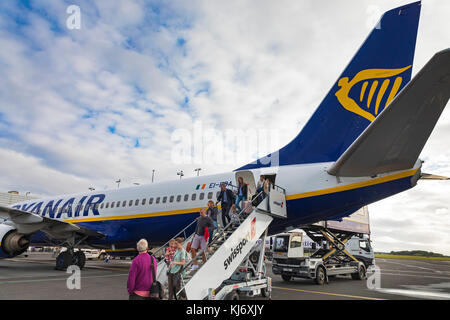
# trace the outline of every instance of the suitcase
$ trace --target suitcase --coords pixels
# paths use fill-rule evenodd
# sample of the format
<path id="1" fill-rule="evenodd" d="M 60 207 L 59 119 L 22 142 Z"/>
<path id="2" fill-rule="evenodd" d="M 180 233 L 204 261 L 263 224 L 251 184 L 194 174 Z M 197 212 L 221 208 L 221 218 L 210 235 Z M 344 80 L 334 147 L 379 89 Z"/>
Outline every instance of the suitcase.
<path id="1" fill-rule="evenodd" d="M 253 211 L 253 210 L 252 206 L 251 201 L 246 200 L 244 201 L 243 202 L 244 213 L 249 214 Z"/>

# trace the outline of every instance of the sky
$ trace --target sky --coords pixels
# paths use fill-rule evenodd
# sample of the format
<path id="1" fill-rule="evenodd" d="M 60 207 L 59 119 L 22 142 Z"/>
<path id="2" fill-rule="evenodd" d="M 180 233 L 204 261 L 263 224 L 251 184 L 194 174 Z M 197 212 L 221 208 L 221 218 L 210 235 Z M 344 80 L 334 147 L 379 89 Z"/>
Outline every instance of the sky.
<path id="1" fill-rule="evenodd" d="M 328 1 L 261 0 L 245 1 L 143 1 L 139 0 L 59 1 L 6 1 L 0 3 L 0 137 L 1 191 L 16 190 L 38 196 L 87 191 L 90 186 L 98 190 L 117 188 L 115 180 L 121 179 L 121 187 L 149 183 L 155 169 L 155 182 L 178 179 L 177 172 L 182 169 L 186 177 L 196 175 L 194 168 L 202 168 L 200 175 L 224 172 L 248 163 L 257 151 L 242 153 L 231 135 L 244 132 L 250 139 L 255 136 L 267 138 L 258 150 L 261 154 L 281 148 L 297 135 L 366 37 L 383 12 L 411 1 L 340 0 Z M 417 187 L 369 206 L 373 244 L 376 251 L 407 250 L 417 249 L 450 254 L 450 212 L 449 207 L 450 181 L 420 181 Z M 435 53 L 450 46 L 450 1 L 423 0 L 413 70 L 413 77 Z M 445 110 L 421 154 L 424 172 L 450 176 L 450 150 L 447 146 L 450 133 L 450 111 Z M 193 154 L 178 148 L 180 141 L 193 143 Z M 79 7 L 79 20 L 74 19 L 72 5 Z M 225 158 L 217 149 L 224 149 L 230 156 Z M 195 147 L 200 135 L 202 151 Z"/>

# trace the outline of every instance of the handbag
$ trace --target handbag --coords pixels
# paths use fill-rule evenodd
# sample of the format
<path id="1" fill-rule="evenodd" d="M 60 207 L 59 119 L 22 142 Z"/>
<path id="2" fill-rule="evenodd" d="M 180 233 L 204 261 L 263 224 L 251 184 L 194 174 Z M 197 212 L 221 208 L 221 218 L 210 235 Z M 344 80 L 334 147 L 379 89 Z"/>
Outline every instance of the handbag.
<path id="1" fill-rule="evenodd" d="M 155 273 L 153 266 L 153 256 L 150 256 L 151 260 L 150 266 L 152 274 L 152 279 L 153 281 L 151 285 L 149 290 L 150 294 L 149 299 L 152 300 L 162 300 L 163 296 L 163 288 L 160 282 L 156 280 Z"/>

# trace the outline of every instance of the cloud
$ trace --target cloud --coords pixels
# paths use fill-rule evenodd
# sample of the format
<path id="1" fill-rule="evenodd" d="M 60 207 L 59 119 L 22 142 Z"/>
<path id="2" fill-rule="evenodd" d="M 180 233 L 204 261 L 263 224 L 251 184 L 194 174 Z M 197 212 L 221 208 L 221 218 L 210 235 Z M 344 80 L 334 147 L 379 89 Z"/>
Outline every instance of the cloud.
<path id="1" fill-rule="evenodd" d="M 279 137 L 273 148 L 280 148 L 294 138 L 309 118 L 367 35 L 368 6 L 374 1 L 340 0 L 324 4 L 307 1 L 152 1 L 134 0 L 90 2 L 82 0 L 77 2 L 81 9 L 81 30 L 67 30 L 66 25 L 68 1 L 3 2 L 0 6 L 0 59 L 0 144 L 3 169 L 0 190 L 18 189 L 44 195 L 83 191 L 92 186 L 99 188 L 116 188 L 115 179 L 122 178 L 122 186 L 150 182 L 152 169 L 156 169 L 156 181 L 177 179 L 176 172 L 182 168 L 187 176 L 195 175 L 194 168 L 201 166 L 203 175 L 235 169 L 251 158 L 220 166 L 195 163 L 181 165 L 172 162 L 171 152 L 175 145 L 171 138 L 175 130 L 184 129 L 191 133 L 196 122 L 223 132 L 227 129 L 276 129 Z M 448 231 L 449 226 L 446 182 L 422 182 L 414 189 L 370 206 L 373 237 L 378 251 L 394 248 L 426 247 L 449 253 Z M 450 28 L 446 28 L 450 3 L 428 0 L 423 3 L 413 74 L 417 73 L 434 53 L 445 48 L 450 38 Z M 450 132 L 450 114 L 445 110 L 421 155 L 425 161 L 423 171 L 450 176 L 450 151 L 445 148 Z M 410 1 L 377 1 L 380 12 Z M 415 240 L 413 231 L 420 236 Z"/>

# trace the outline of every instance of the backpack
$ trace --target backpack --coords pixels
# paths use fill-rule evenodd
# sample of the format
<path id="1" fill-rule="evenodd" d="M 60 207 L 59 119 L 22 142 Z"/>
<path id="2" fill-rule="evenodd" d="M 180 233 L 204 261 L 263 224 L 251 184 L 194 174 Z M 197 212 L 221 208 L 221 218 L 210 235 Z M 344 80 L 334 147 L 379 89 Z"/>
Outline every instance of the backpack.
<path id="1" fill-rule="evenodd" d="M 148 297 L 152 300 L 162 300 L 163 298 L 163 288 L 160 282 L 156 280 L 155 273 L 153 265 L 153 256 L 150 256 L 151 260 L 150 266 L 152 274 L 152 278 L 153 280 L 149 290 L 150 292 L 150 297 Z"/>

